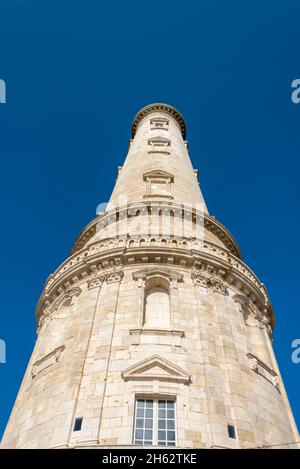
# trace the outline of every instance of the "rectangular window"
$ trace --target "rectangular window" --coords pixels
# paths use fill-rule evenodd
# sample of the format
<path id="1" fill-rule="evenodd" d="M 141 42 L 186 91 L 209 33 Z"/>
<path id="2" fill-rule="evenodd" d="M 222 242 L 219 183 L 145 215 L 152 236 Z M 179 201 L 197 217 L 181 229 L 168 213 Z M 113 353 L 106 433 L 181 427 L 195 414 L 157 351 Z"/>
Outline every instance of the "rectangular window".
<path id="1" fill-rule="evenodd" d="M 151 129 L 159 129 L 168 130 L 169 122 L 169 120 L 164 118 L 152 118 L 150 121 Z"/>
<path id="2" fill-rule="evenodd" d="M 167 399 L 137 399 L 136 401 L 135 418 L 134 443 L 138 445 L 148 445 L 171 446 L 175 446 L 176 442 L 176 434 L 175 401 Z"/>
<path id="3" fill-rule="evenodd" d="M 229 425 L 227 426 L 228 432 L 228 434 L 229 438 L 234 439 L 236 439 L 236 435 L 235 426 L 233 425 Z"/>
<path id="4" fill-rule="evenodd" d="M 79 417 L 81 418 L 77 418 L 75 419 L 73 431 L 79 431 L 81 430 L 83 418 Z"/>
<path id="5" fill-rule="evenodd" d="M 152 149 L 147 152 L 149 153 L 163 153 L 170 154 L 169 148 L 171 145 L 171 141 L 172 140 L 161 137 L 155 137 L 148 139 L 148 145 L 150 145 Z"/>

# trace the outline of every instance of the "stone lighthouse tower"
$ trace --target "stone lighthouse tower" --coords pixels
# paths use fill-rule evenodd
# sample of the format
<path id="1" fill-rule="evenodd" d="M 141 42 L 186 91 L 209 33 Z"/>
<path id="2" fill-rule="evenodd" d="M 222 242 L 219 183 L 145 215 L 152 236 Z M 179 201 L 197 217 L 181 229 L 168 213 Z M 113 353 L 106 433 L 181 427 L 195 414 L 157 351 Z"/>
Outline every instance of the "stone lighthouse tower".
<path id="1" fill-rule="evenodd" d="M 286 444 L 295 448 L 298 434 L 272 347 L 273 312 L 266 289 L 249 267 L 243 263 L 237 243 L 224 226 L 208 213 L 188 152 L 185 123 L 181 114 L 168 104 L 152 104 L 141 109 L 134 119 L 128 154 L 123 166 L 118 168 L 118 178 L 107 208 L 80 233 L 68 258 L 47 280 L 36 309 L 38 338 L 2 441 L 2 448 L 117 447 L 165 446 L 195 448 L 242 448 Z"/>

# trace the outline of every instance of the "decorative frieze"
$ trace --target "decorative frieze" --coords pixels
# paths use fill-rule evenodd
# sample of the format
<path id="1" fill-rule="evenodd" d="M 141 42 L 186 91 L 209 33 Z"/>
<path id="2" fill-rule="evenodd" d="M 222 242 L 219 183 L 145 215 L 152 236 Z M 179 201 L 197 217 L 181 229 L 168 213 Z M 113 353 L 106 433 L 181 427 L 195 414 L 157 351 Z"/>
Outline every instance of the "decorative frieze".
<path id="1" fill-rule="evenodd" d="M 100 284 L 101 280 L 93 280 L 96 272 L 105 272 L 105 279 L 108 283 L 120 281 L 123 275 L 122 269 L 118 271 L 116 267 L 144 263 L 154 263 L 165 265 L 170 264 L 184 268 L 192 268 L 191 276 L 195 285 L 199 285 L 222 294 L 226 294 L 226 288 L 230 286 L 238 290 L 258 306 L 259 311 L 267 310 L 265 315 L 271 317 L 270 327 L 266 326 L 269 334 L 272 323 L 272 309 L 269 303 L 265 288 L 255 277 L 248 267 L 236 258 L 234 263 L 228 261 L 229 253 L 225 251 L 227 257 L 216 257 L 218 251 L 209 254 L 204 251 L 194 251 L 192 256 L 188 253 L 180 252 L 173 248 L 173 239 L 170 245 L 156 244 L 155 248 L 167 250 L 166 255 L 155 255 L 155 251 L 144 256 L 144 245 L 139 254 L 139 249 L 134 248 L 134 255 L 128 255 L 126 250 L 118 257 L 109 257 L 103 252 L 96 253 L 94 248 L 100 244 L 92 245 L 83 260 L 75 264 L 70 265 L 70 272 L 64 267 L 51 277 L 51 285 L 47 285 L 38 305 L 37 309 L 39 317 L 43 314 L 42 309 L 47 315 L 47 307 L 55 302 L 55 298 L 59 297 L 58 288 L 63 287 L 60 291 L 67 287 L 72 288 L 79 282 L 87 277 L 90 289 Z M 176 282 L 173 278 L 172 285 L 176 289 Z M 237 261 L 242 267 L 237 268 Z M 91 271 L 94 277 L 89 278 Z M 188 244 L 184 247 L 188 250 Z M 168 256 L 171 254 L 170 247 L 172 251 L 172 256 Z M 57 284 L 57 290 L 54 289 Z"/>
<path id="2" fill-rule="evenodd" d="M 44 290 L 49 291 L 52 285 L 56 283 L 61 278 L 67 275 L 76 268 L 80 268 L 85 263 L 89 263 L 95 256 L 102 257 L 108 251 L 120 250 L 120 241 L 123 244 L 121 256 L 125 253 L 128 248 L 137 250 L 138 247 L 144 250 L 148 247 L 161 249 L 168 251 L 178 248 L 187 252 L 187 256 L 191 251 L 196 253 L 192 255 L 198 256 L 202 254 L 209 255 L 210 257 L 219 259 L 227 264 L 231 269 L 232 275 L 236 270 L 244 277 L 246 277 L 261 293 L 267 301 L 268 297 L 264 286 L 259 281 L 249 268 L 241 261 L 232 255 L 227 251 L 212 243 L 205 242 L 201 247 L 196 247 L 197 241 L 193 241 L 175 237 L 169 238 L 168 237 L 148 238 L 141 234 L 141 235 L 134 238 L 127 238 L 123 240 L 118 239 L 112 241 L 111 239 L 100 241 L 90 245 L 86 250 L 79 254 L 70 258 L 52 275 L 50 276 Z M 178 261 L 187 266 L 187 260 L 182 252 Z M 168 260 L 174 262 L 174 258 L 168 256 Z M 116 259 L 112 252 L 112 260 Z M 234 280 L 233 275 L 228 281 Z M 132 263 L 134 263 L 134 257 L 131 257 Z M 129 257 L 127 262 L 130 262 Z"/>

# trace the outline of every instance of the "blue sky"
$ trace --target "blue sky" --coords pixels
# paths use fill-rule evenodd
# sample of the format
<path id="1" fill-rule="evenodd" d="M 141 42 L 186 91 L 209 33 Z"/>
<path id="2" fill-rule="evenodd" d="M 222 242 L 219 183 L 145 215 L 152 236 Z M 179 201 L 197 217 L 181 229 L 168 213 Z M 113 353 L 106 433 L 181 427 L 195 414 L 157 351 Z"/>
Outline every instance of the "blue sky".
<path id="1" fill-rule="evenodd" d="M 152 102 L 166 102 L 178 108 L 186 119 L 193 166 L 200 169 L 200 182 L 210 213 L 218 218 L 238 240 L 245 261 L 267 286 L 276 314 L 274 346 L 296 419 L 300 425 L 300 407 L 298 397 L 300 366 L 291 362 L 291 341 L 300 337 L 299 301 L 299 139 L 300 105 L 291 103 L 291 81 L 300 77 L 299 47 L 300 39 L 300 3 L 296 1 L 198 0 L 149 2 L 138 0 L 101 1 L 65 0 L 0 0 L 0 77 L 7 83 L 7 104 L 0 104 L 1 296 L 0 338 L 7 342 L 7 364 L 0 364 L 0 435 L 6 423 L 35 341 L 34 308 L 46 279 L 68 255 L 76 235 L 95 215 L 96 205 L 108 199 L 114 184 L 117 165 L 122 164 L 126 155 L 132 117 L 141 107 Z"/>

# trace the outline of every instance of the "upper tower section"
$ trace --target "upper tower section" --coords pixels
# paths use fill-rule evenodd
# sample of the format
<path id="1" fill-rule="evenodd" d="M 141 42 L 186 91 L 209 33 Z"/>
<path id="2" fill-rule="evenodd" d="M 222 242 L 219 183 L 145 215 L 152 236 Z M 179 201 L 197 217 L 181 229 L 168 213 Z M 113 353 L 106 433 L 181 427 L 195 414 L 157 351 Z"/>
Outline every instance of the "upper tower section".
<path id="1" fill-rule="evenodd" d="M 132 137 L 130 141 L 129 150 L 123 166 L 119 168 L 117 181 L 109 202 L 107 210 L 126 204 L 150 201 L 167 201 L 194 207 L 201 211 L 207 213 L 207 208 L 198 183 L 197 172 L 193 168 L 188 152 L 186 139 L 186 126 L 182 115 L 174 108 L 166 104 L 155 103 L 142 108 L 135 117 L 132 124 Z"/>

